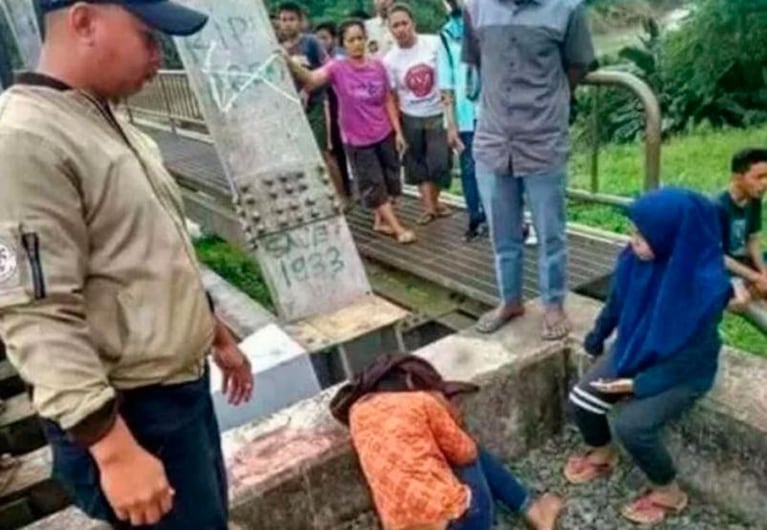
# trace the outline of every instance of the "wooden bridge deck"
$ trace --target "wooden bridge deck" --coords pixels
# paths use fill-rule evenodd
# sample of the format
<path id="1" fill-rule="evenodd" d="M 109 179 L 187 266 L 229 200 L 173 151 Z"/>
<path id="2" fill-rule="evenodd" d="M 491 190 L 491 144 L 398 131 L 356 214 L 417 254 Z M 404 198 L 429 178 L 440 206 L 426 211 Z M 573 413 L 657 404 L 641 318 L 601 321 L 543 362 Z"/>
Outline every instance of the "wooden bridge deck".
<path id="1" fill-rule="evenodd" d="M 404 223 L 414 229 L 419 241 L 412 245 L 403 246 L 372 231 L 372 213 L 361 207 L 355 208 L 346 216 L 360 253 L 367 258 L 410 273 L 487 304 L 494 304 L 498 301 L 491 245 L 487 239 L 465 244 L 462 237 L 466 224 L 466 213 L 459 210 L 452 216 L 422 227 L 414 223 L 420 212 L 417 199 L 405 195 L 399 206 L 399 212 Z M 182 183 L 186 182 L 194 187 L 221 195 L 230 195 L 230 189 L 213 145 L 161 130 L 147 129 L 148 133 L 158 142 L 168 168 Z M 610 273 L 620 246 L 617 242 L 595 237 L 574 231 L 569 231 L 569 284 L 572 291 L 604 277 Z M 524 295 L 529 299 L 538 296 L 537 265 L 537 249 L 528 246 L 525 259 Z"/>

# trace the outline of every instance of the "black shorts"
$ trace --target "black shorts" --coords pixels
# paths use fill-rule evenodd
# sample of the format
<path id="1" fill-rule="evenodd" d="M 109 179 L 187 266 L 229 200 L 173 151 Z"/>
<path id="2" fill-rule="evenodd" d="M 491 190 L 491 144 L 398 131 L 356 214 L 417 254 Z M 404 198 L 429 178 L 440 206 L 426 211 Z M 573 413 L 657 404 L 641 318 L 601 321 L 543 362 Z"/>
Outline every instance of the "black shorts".
<path id="1" fill-rule="evenodd" d="M 450 162 L 450 155 L 443 115 L 432 117 L 422 118 L 410 116 L 403 114 L 402 119 L 403 134 L 408 145 L 404 163 L 405 169 L 405 180 L 408 184 L 417 185 L 428 182 L 434 183 L 442 189 L 448 189 L 451 183 Z"/>
<path id="2" fill-rule="evenodd" d="M 400 177 L 400 165 L 393 134 L 376 144 L 360 147 L 346 145 L 345 150 L 357 187 L 361 200 L 364 206 L 375 209 L 386 203 L 390 197 L 396 197 L 402 194 L 402 187 Z"/>

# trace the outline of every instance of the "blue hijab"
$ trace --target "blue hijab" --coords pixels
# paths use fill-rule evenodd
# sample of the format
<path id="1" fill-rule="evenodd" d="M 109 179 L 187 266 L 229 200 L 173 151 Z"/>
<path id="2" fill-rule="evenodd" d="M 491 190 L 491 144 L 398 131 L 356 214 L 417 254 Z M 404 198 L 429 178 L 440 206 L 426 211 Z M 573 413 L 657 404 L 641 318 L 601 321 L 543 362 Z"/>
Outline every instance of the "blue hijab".
<path id="1" fill-rule="evenodd" d="M 653 250 L 655 260 L 641 261 L 629 247 L 619 256 L 614 285 L 621 304 L 614 360 L 618 377 L 628 377 L 683 350 L 696 338 L 696 334 L 722 313 L 730 295 L 730 282 L 725 270 L 719 217 L 715 206 L 709 199 L 692 191 L 676 188 L 665 188 L 647 194 L 635 201 L 629 208 L 628 216 Z"/>

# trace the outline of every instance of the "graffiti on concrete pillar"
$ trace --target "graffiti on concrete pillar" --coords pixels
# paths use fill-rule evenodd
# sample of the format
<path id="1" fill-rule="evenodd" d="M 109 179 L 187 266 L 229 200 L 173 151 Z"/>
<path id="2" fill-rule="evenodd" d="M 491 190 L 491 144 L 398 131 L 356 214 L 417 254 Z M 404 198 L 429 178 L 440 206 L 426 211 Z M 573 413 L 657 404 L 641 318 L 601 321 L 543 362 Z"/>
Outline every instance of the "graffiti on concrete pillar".
<path id="1" fill-rule="evenodd" d="M 289 231 L 268 236 L 263 242 L 265 252 L 278 261 L 282 278 L 288 287 L 309 282 L 315 280 L 335 280 L 338 276 L 347 266 L 342 253 L 335 241 L 336 237 L 331 237 L 332 225 L 326 221 L 305 226 L 300 230 Z"/>
<path id="2" fill-rule="evenodd" d="M 265 85 L 282 97 L 301 103 L 295 94 L 285 88 L 285 84 L 288 78 L 285 69 L 279 64 L 280 55 L 276 50 L 264 59 L 243 64 L 232 59 L 233 52 L 238 53 L 247 43 L 246 33 L 256 28 L 254 19 L 237 16 L 233 16 L 220 20 L 211 20 L 209 28 L 190 38 L 182 41 L 182 45 L 186 48 L 194 64 L 206 78 L 211 96 L 219 111 L 225 114 L 231 112 L 244 94 L 250 89 L 260 84 Z"/>

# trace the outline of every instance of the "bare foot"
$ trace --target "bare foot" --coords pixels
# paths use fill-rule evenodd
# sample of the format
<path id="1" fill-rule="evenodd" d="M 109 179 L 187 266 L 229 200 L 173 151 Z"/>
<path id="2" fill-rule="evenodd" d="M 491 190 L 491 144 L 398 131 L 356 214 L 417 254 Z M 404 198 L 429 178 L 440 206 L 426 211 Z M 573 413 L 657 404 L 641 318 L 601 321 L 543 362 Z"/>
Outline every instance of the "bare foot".
<path id="1" fill-rule="evenodd" d="M 564 506 L 564 501 L 560 498 L 552 494 L 544 494 L 533 502 L 526 514 L 525 518 L 529 526 L 535 530 L 554 530 L 559 515 Z"/>
<path id="2" fill-rule="evenodd" d="M 488 334 L 495 332 L 512 319 L 523 315 L 525 311 L 524 305 L 520 303 L 511 303 L 502 305 L 491 311 L 481 316 L 476 325 L 477 332 Z"/>
<path id="3" fill-rule="evenodd" d="M 563 308 L 558 306 L 552 306 L 546 308 L 543 319 L 542 332 L 542 336 L 543 340 L 551 341 L 563 339 L 571 332 L 571 325 L 567 316 Z"/>

